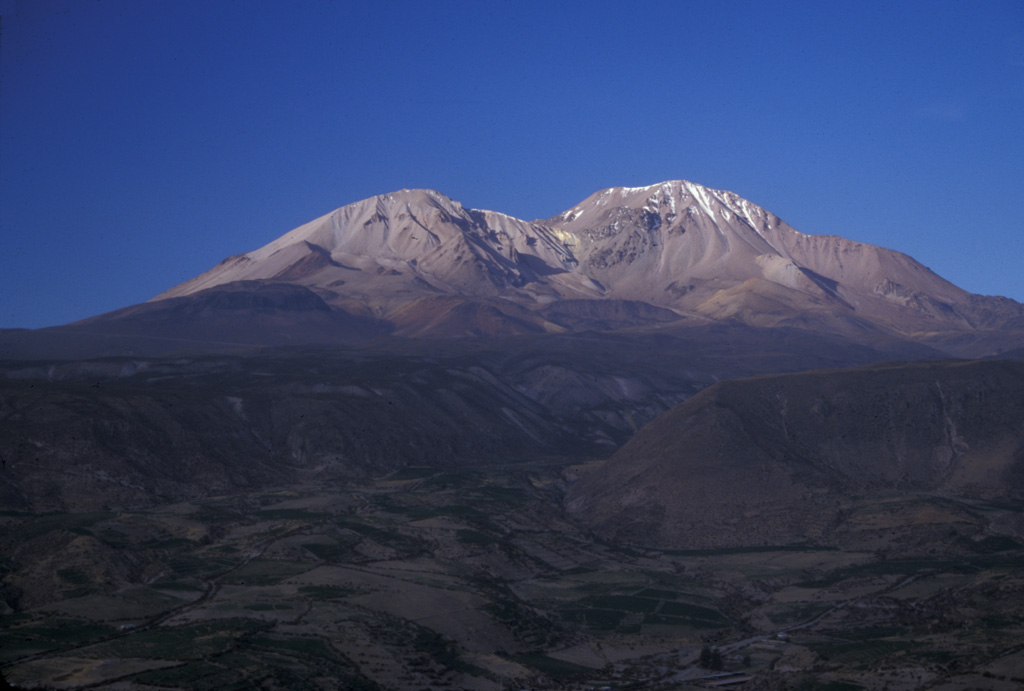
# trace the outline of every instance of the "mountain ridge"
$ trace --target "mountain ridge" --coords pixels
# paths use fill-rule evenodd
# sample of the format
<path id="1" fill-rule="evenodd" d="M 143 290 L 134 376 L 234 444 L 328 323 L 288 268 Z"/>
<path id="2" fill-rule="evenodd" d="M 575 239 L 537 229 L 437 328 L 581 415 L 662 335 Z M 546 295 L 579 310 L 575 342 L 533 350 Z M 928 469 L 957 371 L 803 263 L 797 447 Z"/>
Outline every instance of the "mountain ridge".
<path id="1" fill-rule="evenodd" d="M 313 219 L 255 250 L 226 258 L 209 270 L 163 292 L 146 302 L 68 325 L 32 331 L 0 331 L 0 358 L 153 354 L 174 352 L 172 339 L 161 345 L 152 339 L 182 332 L 189 351 L 211 348 L 346 343 L 386 336 L 421 338 L 501 337 L 588 331 L 686 330 L 726 322 L 761 328 L 792 328 L 839 337 L 886 352 L 894 339 L 920 344 L 954 357 L 989 357 L 1024 343 L 1024 305 L 1008 298 L 973 295 L 944 279 L 904 253 L 829 235 L 808 235 L 789 226 L 776 215 L 734 193 L 678 179 L 644 187 L 613 187 L 598 191 L 550 219 L 526 221 L 498 211 L 473 209 L 434 190 L 405 189 L 360 200 Z M 237 295 L 227 302 L 223 295 L 247 290 L 277 294 L 273 315 L 254 301 L 247 315 Z M 295 291 L 309 291 L 326 308 L 310 311 L 311 297 Z"/>
<path id="2" fill-rule="evenodd" d="M 156 296 L 154 300 L 191 294 L 205 287 L 237 280 L 289 281 L 310 287 L 330 304 L 349 309 L 355 307 L 384 319 L 414 299 L 440 293 L 470 298 L 500 298 L 534 310 L 561 299 L 611 299 L 639 301 L 683 315 L 764 323 L 743 302 L 765 296 L 786 307 L 787 316 L 825 311 L 847 315 L 908 336 L 930 331 L 998 328 L 1024 318 L 1024 307 L 1012 300 L 971 295 L 903 253 L 830 235 L 809 235 L 792 228 L 774 214 L 732 192 L 707 188 L 682 179 L 643 187 L 613 187 L 597 191 L 571 208 L 546 220 L 525 221 L 500 212 L 468 208 L 435 190 L 401 190 L 346 205 L 299 227 L 256 250 L 230 258 L 207 272 Z"/>

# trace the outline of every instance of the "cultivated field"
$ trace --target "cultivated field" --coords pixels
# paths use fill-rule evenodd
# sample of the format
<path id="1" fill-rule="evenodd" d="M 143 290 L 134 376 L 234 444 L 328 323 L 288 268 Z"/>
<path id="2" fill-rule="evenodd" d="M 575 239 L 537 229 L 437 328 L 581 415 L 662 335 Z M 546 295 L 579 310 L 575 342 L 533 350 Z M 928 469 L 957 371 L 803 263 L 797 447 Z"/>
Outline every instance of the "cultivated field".
<path id="1" fill-rule="evenodd" d="M 563 488 L 573 472 L 564 461 L 552 459 L 466 469 L 408 468 L 359 486 L 299 486 L 145 509 L 3 517 L 4 589 L 18 605 L 0 617 L 0 660 L 4 677 L 16 687 L 152 689 L 344 689 L 679 688 L 733 684 L 738 688 L 857 689 L 1017 689 L 1024 683 L 1024 560 L 1021 538 L 1022 506 L 913 495 L 863 498 L 851 503 L 845 519 L 821 544 L 771 545 L 721 550 L 659 551 L 603 543 L 566 519 L 562 509 Z M 699 665 L 704 646 L 715 652 L 714 670 Z"/>

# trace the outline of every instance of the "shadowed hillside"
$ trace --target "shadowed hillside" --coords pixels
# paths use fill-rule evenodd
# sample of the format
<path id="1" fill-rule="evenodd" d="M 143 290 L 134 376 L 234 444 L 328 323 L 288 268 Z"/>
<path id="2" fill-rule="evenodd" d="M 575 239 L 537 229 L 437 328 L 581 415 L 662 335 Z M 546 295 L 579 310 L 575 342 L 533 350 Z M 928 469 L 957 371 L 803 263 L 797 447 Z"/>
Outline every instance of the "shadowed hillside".
<path id="1" fill-rule="evenodd" d="M 656 335 L 573 334 L 512 339 L 392 340 L 345 348 L 269 349 L 250 353 L 159 358 L 115 358 L 68 362 L 44 361 L 0 364 L 0 496 L 7 507 L 40 510 L 148 503 L 314 479 L 340 481 L 383 473 L 408 465 L 483 464 L 506 456 L 604 453 L 626 441 L 634 430 L 717 380 L 761 373 L 858 364 L 914 353 L 897 343 L 892 351 L 877 351 L 783 329 L 720 328 Z M 244 292 L 227 295 L 230 299 L 259 297 Z"/>
<path id="2" fill-rule="evenodd" d="M 825 540 L 842 522 L 845 509 L 855 500 L 888 494 L 924 492 L 993 497 L 1024 496 L 1024 363 L 991 360 L 987 362 L 934 362 L 766 377 L 719 383 L 653 421 L 600 468 L 586 475 L 569 490 L 568 508 L 602 534 L 618 540 L 675 547 L 726 546 Z"/>

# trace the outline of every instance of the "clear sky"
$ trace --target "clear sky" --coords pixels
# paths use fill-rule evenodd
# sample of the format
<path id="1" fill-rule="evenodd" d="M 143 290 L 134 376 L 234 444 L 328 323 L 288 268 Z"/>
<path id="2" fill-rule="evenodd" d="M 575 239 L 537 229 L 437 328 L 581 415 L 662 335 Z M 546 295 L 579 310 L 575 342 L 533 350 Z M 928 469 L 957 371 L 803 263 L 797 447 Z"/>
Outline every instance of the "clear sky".
<path id="1" fill-rule="evenodd" d="M 1024 300 L 1024 9 L 1021 0 L 953 2 L 688 2 L 431 1 L 0 0 L 0 327 L 38 327 L 64 323 L 141 301 L 339 206 L 400 188 L 435 188 L 470 207 L 493 209 L 528 219 L 550 217 L 603 187 L 683 179 L 739 193 L 807 233 L 835 234 L 904 251 L 966 290 Z"/>

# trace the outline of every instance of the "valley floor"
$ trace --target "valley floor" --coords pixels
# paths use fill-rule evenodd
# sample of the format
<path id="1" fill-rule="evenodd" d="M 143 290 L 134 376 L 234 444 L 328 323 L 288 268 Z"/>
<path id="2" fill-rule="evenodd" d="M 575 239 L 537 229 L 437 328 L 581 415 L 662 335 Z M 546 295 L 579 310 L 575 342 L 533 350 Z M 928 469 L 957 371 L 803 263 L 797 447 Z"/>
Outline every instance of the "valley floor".
<path id="1" fill-rule="evenodd" d="M 358 487 L 298 486 L 137 510 L 37 515 L 8 512 L 0 517 L 4 597 L 13 605 L 0 618 L 0 672 L 18 688 L 197 689 L 668 689 L 723 686 L 748 689 L 1017 689 L 1024 683 L 1024 554 L 1020 536 L 1024 507 L 925 496 L 874 498 L 850 509 L 850 522 L 834 531 L 835 545 L 773 545 L 721 550 L 660 551 L 604 544 L 566 519 L 561 492 L 574 471 L 567 462 L 554 459 L 466 469 L 409 468 Z"/>

